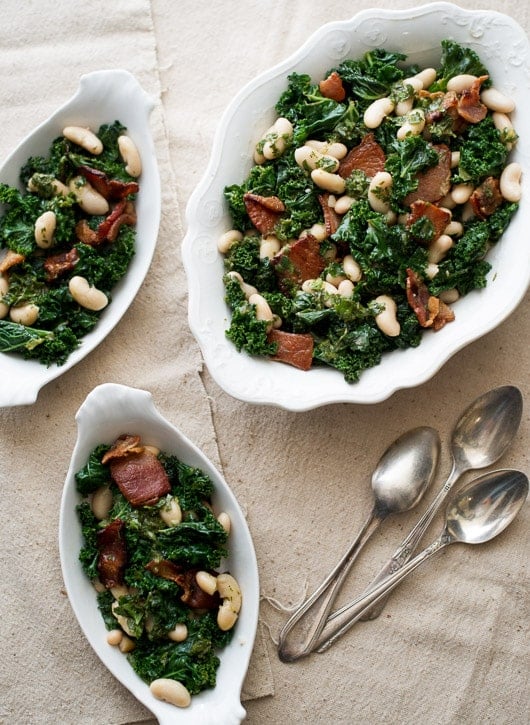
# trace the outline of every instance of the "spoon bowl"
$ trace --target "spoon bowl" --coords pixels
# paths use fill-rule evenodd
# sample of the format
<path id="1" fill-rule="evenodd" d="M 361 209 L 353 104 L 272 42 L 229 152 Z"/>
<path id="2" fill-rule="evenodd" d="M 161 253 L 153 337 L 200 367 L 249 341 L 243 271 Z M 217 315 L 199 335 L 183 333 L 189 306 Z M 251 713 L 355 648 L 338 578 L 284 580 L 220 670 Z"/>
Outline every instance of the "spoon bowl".
<path id="1" fill-rule="evenodd" d="M 511 385 L 505 385 L 490 390 L 480 396 L 469 405 L 460 417 L 453 430 L 451 441 L 452 468 L 444 484 L 421 518 L 372 581 L 366 591 L 370 591 L 390 574 L 405 564 L 411 557 L 430 523 L 451 489 L 465 471 L 484 468 L 498 461 L 513 441 L 520 425 L 523 407 L 523 398 L 519 389 Z M 385 608 L 386 597 L 381 597 L 376 606 L 364 613 L 362 620 L 376 619 Z"/>
<path id="2" fill-rule="evenodd" d="M 410 573 L 426 560 L 447 546 L 454 543 L 479 544 L 489 541 L 498 535 L 512 522 L 527 498 L 529 485 L 527 476 L 519 471 L 506 469 L 488 473 L 468 484 L 454 494 L 446 510 L 444 527 L 438 538 L 414 558 L 367 592 L 335 612 L 333 617 L 328 620 L 313 648 L 319 652 L 324 652 L 357 621 L 381 599 L 385 597 Z"/>
<path id="3" fill-rule="evenodd" d="M 292 662 L 310 653 L 315 642 L 323 628 L 331 607 L 342 584 L 361 550 L 375 530 L 388 515 L 409 510 L 420 500 L 435 474 L 440 451 L 440 440 L 437 432 L 431 427 L 419 427 L 406 432 L 385 451 L 372 475 L 372 488 L 374 495 L 374 504 L 370 515 L 357 537 L 330 574 L 304 603 L 296 610 L 280 632 L 278 650 L 280 659 L 285 662 Z"/>

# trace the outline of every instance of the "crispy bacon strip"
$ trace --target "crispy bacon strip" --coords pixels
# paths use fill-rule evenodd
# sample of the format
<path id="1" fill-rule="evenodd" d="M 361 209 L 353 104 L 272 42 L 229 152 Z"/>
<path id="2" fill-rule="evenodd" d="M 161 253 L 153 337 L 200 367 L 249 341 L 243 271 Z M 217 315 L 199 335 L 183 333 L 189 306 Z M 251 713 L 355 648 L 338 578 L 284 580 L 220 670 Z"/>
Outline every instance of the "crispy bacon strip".
<path id="1" fill-rule="evenodd" d="M 486 75 L 477 78 L 468 89 L 464 89 L 458 100 L 457 108 L 459 116 L 469 123 L 475 124 L 483 120 L 487 114 L 488 108 L 480 101 L 480 91 L 482 83 L 490 77 Z"/>
<path id="2" fill-rule="evenodd" d="M 187 569 L 166 559 L 157 561 L 153 560 L 146 565 L 146 569 L 160 577 L 177 583 L 184 591 L 180 599 L 191 608 L 196 609 L 216 609 L 220 603 L 220 596 L 216 591 L 212 596 L 201 589 L 198 585 L 196 579 L 196 575 L 199 569 Z"/>
<path id="3" fill-rule="evenodd" d="M 54 281 L 64 274 L 74 269 L 79 259 L 77 249 L 73 248 L 70 251 L 48 256 L 44 261 L 43 266 L 46 272 L 46 280 L 49 282 Z"/>
<path id="4" fill-rule="evenodd" d="M 103 529 L 97 532 L 96 538 L 98 553 L 97 568 L 100 580 L 106 588 L 122 585 L 123 581 L 124 570 L 127 563 L 127 553 L 126 544 L 124 536 L 124 522 L 118 519 L 116 519 L 109 524 Z"/>
<path id="5" fill-rule="evenodd" d="M 295 242 L 284 246 L 273 258 L 272 262 L 277 276 L 280 289 L 285 292 L 289 291 L 293 286 L 301 286 L 304 280 L 317 278 L 325 267 L 325 261 L 320 252 L 320 245 L 318 241 L 313 235 L 306 233 Z"/>
<path id="6" fill-rule="evenodd" d="M 386 158 L 383 149 L 377 142 L 373 133 L 368 133 L 363 138 L 360 144 L 350 150 L 346 157 L 339 163 L 338 173 L 342 178 L 346 178 L 350 176 L 353 170 L 357 169 L 363 171 L 368 177 L 372 177 L 378 172 L 384 170 Z"/>
<path id="7" fill-rule="evenodd" d="M 318 196 L 318 199 L 322 209 L 324 217 L 324 221 L 327 235 L 329 236 L 335 233 L 339 227 L 340 219 L 334 210 L 334 209 L 329 206 L 329 200 L 330 194 L 327 192 Z"/>
<path id="8" fill-rule="evenodd" d="M 79 173 L 93 186 L 95 190 L 108 200 L 122 200 L 130 194 L 138 193 L 139 189 L 138 182 L 123 182 L 116 179 L 110 179 L 104 172 L 84 165 L 78 167 Z"/>
<path id="9" fill-rule="evenodd" d="M 502 204 L 503 198 L 500 189 L 499 180 L 494 177 L 487 177 L 473 192 L 470 197 L 469 201 L 475 215 L 482 220 L 493 214 L 496 209 Z"/>
<path id="10" fill-rule="evenodd" d="M 432 327 L 436 331 L 442 328 L 446 323 L 455 320 L 455 315 L 449 306 L 438 298 L 430 294 L 426 284 L 419 278 L 411 268 L 407 269 L 406 292 L 409 305 L 413 310 L 417 318 L 420 325 L 425 328 Z"/>
<path id="11" fill-rule="evenodd" d="M 274 360 L 286 363 L 302 370 L 309 370 L 312 364 L 314 343 L 312 336 L 309 334 L 298 334 L 272 329 L 267 335 L 268 341 L 277 344 L 277 352 L 271 358 Z"/>
<path id="12" fill-rule="evenodd" d="M 341 77 L 335 70 L 325 79 L 320 81 L 319 85 L 319 89 L 322 95 L 325 97 L 339 102 L 345 99 L 346 94 Z"/>
<path id="13" fill-rule="evenodd" d="M 404 205 L 409 205 L 418 200 L 422 200 L 426 202 L 436 202 L 446 195 L 450 189 L 451 169 L 451 151 L 445 144 L 433 145 L 439 155 L 439 160 L 438 164 L 425 170 L 425 171 L 418 173 L 418 185 L 417 189 L 409 193 L 404 200 Z"/>
<path id="14" fill-rule="evenodd" d="M 139 445 L 140 440 L 139 436 L 121 436 L 113 447 L 102 458 L 102 463 L 109 463 L 111 476 L 124 496 L 133 506 L 152 505 L 171 490 L 170 481 L 163 466 L 154 453 Z"/>
<path id="15" fill-rule="evenodd" d="M 407 219 L 406 226 L 408 228 L 422 217 L 426 217 L 432 224 L 434 229 L 433 235 L 433 239 L 438 238 L 444 231 L 451 219 L 451 213 L 447 210 L 439 207 L 429 202 L 421 200 L 417 200 L 410 205 L 410 213 Z"/>
<path id="16" fill-rule="evenodd" d="M 248 192 L 243 195 L 244 204 L 252 223 L 263 236 L 272 233 L 276 224 L 285 208 L 284 204 L 278 197 L 274 196 L 266 197 Z"/>

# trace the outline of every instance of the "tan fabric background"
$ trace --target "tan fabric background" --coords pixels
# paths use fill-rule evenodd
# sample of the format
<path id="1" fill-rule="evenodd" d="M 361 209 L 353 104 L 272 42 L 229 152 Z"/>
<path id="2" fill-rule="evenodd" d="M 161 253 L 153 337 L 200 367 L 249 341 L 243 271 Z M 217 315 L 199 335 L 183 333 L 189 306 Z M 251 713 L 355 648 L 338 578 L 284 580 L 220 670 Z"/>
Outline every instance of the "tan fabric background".
<path id="1" fill-rule="evenodd" d="M 407 428 L 424 424 L 439 428 L 444 443 L 439 480 L 449 471 L 449 431 L 462 409 L 485 389 L 506 383 L 516 383 L 529 398 L 528 296 L 508 322 L 455 356 L 431 381 L 374 406 L 336 405 L 301 414 L 244 404 L 229 397 L 210 379 L 186 324 L 186 283 L 179 258 L 186 200 L 205 169 L 217 120 L 232 97 L 253 76 L 290 54 L 325 21 L 349 18 L 362 8 L 390 5 L 384 2 L 291 0 L 131 0 L 68 2 L 1 0 L 4 22 L 0 27 L 0 158 L 75 91 L 80 74 L 100 68 L 123 67 L 134 73 L 145 89 L 162 100 L 152 119 L 164 190 L 162 226 L 154 262 L 138 298 L 109 338 L 83 362 L 43 390 L 34 406 L 0 410 L 0 554 L 2 585 L 0 591 L 0 722 L 14 724 L 108 725 L 146 721 L 150 714 L 111 677 L 83 639 L 63 591 L 56 540 L 61 489 L 75 437 L 74 414 L 88 392 L 100 382 L 115 381 L 150 389 L 159 408 L 219 465 L 247 514 L 258 557 L 262 590 L 261 630 L 245 687 L 248 723 L 419 723 L 423 725 L 526 724 L 529 710 L 529 505 L 502 538 L 479 548 L 453 547 L 400 587 L 377 622 L 358 626 L 326 653 L 292 665 L 279 663 L 274 642 L 287 615 L 273 606 L 275 600 L 289 607 L 320 582 L 363 522 L 371 506 L 370 473 L 384 448 Z M 418 516 L 412 513 L 387 521 L 366 550 L 340 599 L 356 594 Z M 463 7 L 483 7 L 511 14 L 530 32 L 530 10 L 514 0 L 460 1 Z M 518 439 L 502 463 L 528 471 L 529 414 L 526 406 Z M 162 297 L 171 311 L 163 321 L 155 315 Z M 392 8 L 410 7 L 418 3 L 393 0 Z"/>

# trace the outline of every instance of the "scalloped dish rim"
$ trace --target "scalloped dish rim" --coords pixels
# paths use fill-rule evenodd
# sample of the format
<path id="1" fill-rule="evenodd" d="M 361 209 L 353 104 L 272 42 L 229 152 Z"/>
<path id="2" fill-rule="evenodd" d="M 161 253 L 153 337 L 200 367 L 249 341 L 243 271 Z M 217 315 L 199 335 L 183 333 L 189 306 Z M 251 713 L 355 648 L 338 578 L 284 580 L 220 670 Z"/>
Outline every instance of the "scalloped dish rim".
<path id="1" fill-rule="evenodd" d="M 76 414 L 78 432 L 65 481 L 61 502 L 59 528 L 59 545 L 62 574 L 72 609 L 89 643 L 103 663 L 120 682 L 162 722 L 189 722 L 214 724 L 219 713 L 224 712 L 228 722 L 239 723 L 246 713 L 240 702 L 240 695 L 256 635 L 259 609 L 259 578 L 256 555 L 247 522 L 234 494 L 223 477 L 202 451 L 160 413 L 148 391 L 112 383 L 104 383 L 90 392 Z M 231 516 L 232 528 L 227 563 L 243 589 L 243 605 L 231 643 L 219 653 L 221 664 L 218 671 L 216 687 L 193 696 L 190 707 L 182 709 L 156 699 L 151 693 L 147 684 L 140 679 L 120 651 L 106 643 L 106 629 L 96 603 L 94 588 L 83 572 L 77 557 L 83 540 L 74 506 L 82 499 L 75 489 L 75 472 L 83 466 L 89 454 L 98 443 L 109 443 L 125 431 L 131 433 L 138 433 L 146 441 L 178 456 L 191 465 L 198 466 L 211 476 L 215 489 L 214 499 Z"/>
<path id="2" fill-rule="evenodd" d="M 114 287 L 112 304 L 103 312 L 93 330 L 84 336 L 78 349 L 72 352 L 65 364 L 47 367 L 35 360 L 25 360 L 10 353 L 0 353 L 0 407 L 31 404 L 35 402 L 41 389 L 47 384 L 69 370 L 97 347 L 119 322 L 133 301 L 149 269 L 156 245 L 161 213 L 161 191 L 157 160 L 149 120 L 156 101 L 146 93 L 132 74 L 122 69 L 110 69 L 91 72 L 81 76 L 76 92 L 50 116 L 27 135 L 9 155 L 0 168 L 0 180 L 17 186 L 19 170 L 29 156 L 47 153 L 52 140 L 60 135 L 64 126 L 80 124 L 96 127 L 103 123 L 119 120 L 125 125 L 141 154 L 143 167 L 136 204 L 138 215 L 136 230 L 136 251 L 125 277 Z"/>
<path id="3" fill-rule="evenodd" d="M 456 320 L 438 333 L 426 332 L 419 347 L 385 353 L 380 365 L 364 371 L 358 383 L 346 384 L 340 372 L 325 367 L 302 371 L 280 363 L 239 353 L 224 334 L 230 313 L 224 301 L 222 256 L 217 252 L 217 238 L 231 226 L 221 193 L 225 185 L 242 181 L 251 166 L 253 145 L 273 118 L 273 106 L 290 72 L 323 73 L 333 65 L 331 58 L 357 57 L 375 45 L 406 52 L 412 62 L 436 62 L 441 38 L 450 37 L 475 49 L 490 69 L 496 85 L 515 98 L 517 105 L 513 118 L 516 129 L 530 112 L 530 47 L 527 36 L 514 19 L 496 11 L 466 10 L 450 3 L 440 2 L 402 10 L 371 9 L 360 12 L 350 20 L 331 22 L 321 27 L 294 53 L 244 86 L 227 107 L 217 129 L 207 170 L 190 197 L 186 211 L 188 230 L 181 246 L 189 291 L 188 320 L 210 373 L 218 385 L 235 398 L 251 403 L 276 406 L 293 411 L 304 411 L 331 403 L 371 404 L 385 400 L 398 390 L 416 386 L 427 381 L 459 350 L 492 330 L 513 312 L 526 292 L 530 279 L 530 247 L 518 247 L 517 238 L 524 238 L 525 222 L 530 216 L 530 188 L 523 172 L 523 195 L 519 209 L 504 236 L 487 257 L 492 264 L 486 289 L 471 292 L 455 304 Z M 530 134 L 520 137 L 511 160 L 518 160 L 525 170 L 530 167 L 530 138 Z M 510 256 L 516 249 L 519 263 L 510 270 Z"/>

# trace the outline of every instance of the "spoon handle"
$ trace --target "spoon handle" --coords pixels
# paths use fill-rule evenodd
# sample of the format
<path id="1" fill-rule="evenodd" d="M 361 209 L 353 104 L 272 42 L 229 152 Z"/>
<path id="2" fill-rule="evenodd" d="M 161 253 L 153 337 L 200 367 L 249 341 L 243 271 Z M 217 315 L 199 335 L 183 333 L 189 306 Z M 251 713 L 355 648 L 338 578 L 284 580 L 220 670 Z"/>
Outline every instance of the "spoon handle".
<path id="1" fill-rule="evenodd" d="M 357 537 L 332 571 L 313 593 L 293 614 L 280 632 L 278 650 L 280 659 L 285 662 L 292 662 L 311 653 L 314 644 L 325 624 L 326 620 L 340 587 L 350 570 L 360 551 L 386 515 L 374 508 L 365 524 Z M 295 627 L 300 623 L 306 626 Z"/>
<path id="2" fill-rule="evenodd" d="M 329 618 L 314 646 L 314 650 L 320 653 L 325 651 L 360 619 L 362 615 L 382 598 L 386 597 L 404 578 L 421 564 L 449 544 L 455 541 L 444 532 L 435 541 L 411 560 L 372 589 L 361 595 L 351 602 L 335 612 L 333 618 Z"/>
<path id="3" fill-rule="evenodd" d="M 461 475 L 462 471 L 454 463 L 452 469 L 446 481 L 423 515 L 395 551 L 366 589 L 364 593 L 368 593 L 377 585 L 386 579 L 390 575 L 402 568 L 410 559 L 429 525 L 452 487 Z M 362 617 L 363 620 L 371 620 L 377 618 L 385 607 L 388 596 L 378 598 L 377 604 L 365 612 Z M 331 613 L 330 620 L 334 617 L 336 613 Z"/>

